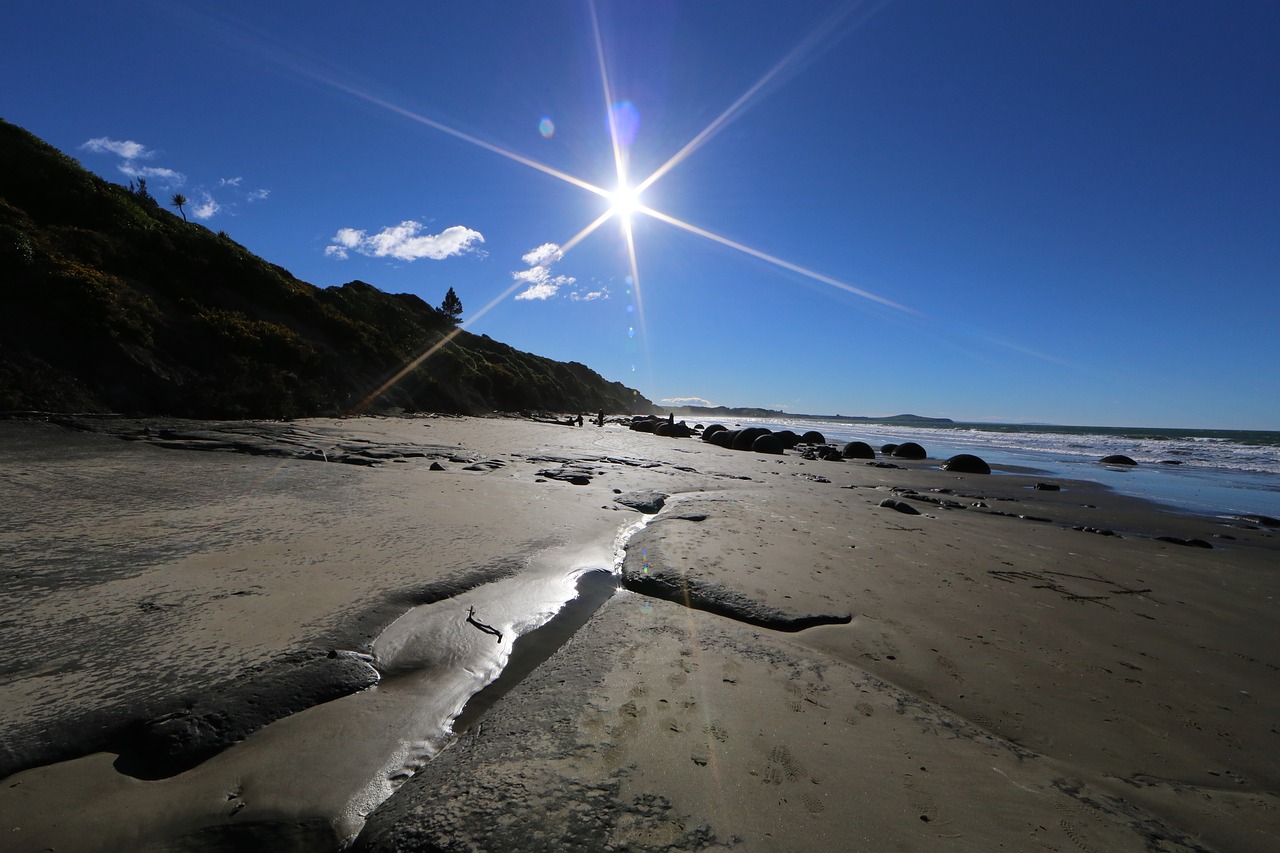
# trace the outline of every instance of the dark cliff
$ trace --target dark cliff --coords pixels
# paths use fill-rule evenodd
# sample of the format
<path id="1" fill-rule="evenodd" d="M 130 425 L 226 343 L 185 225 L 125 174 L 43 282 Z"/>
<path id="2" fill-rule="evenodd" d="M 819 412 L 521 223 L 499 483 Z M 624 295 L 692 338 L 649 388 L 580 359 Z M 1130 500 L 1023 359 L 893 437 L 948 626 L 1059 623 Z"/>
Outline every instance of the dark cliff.
<path id="1" fill-rule="evenodd" d="M 582 364 L 555 362 L 455 328 L 452 317 L 413 295 L 389 295 L 362 281 L 321 289 L 258 257 L 228 237 L 182 219 L 149 196 L 95 177 L 72 159 L 22 129 L 0 120 L 0 411 L 114 412 L 215 418 L 292 417 L 395 409 L 467 413 L 521 410 L 651 412 L 653 403 L 618 382 L 609 382 Z M 435 347 L 431 356 L 405 373 L 404 369 Z"/>

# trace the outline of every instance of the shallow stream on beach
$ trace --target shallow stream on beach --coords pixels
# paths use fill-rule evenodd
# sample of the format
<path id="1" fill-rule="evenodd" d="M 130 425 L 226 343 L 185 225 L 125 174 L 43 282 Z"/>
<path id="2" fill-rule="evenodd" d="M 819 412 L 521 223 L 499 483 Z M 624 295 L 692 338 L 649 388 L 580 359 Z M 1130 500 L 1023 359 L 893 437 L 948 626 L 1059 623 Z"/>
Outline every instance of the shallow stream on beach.
<path id="1" fill-rule="evenodd" d="M 645 516 L 620 528 L 613 543 L 554 549 L 532 556 L 522 574 L 467 591 L 456 597 L 414 608 L 401 615 L 374 641 L 373 659 L 383 678 L 376 686 L 283 718 L 190 770 L 168 778 L 146 781 L 121 774 L 113 765 L 114 755 L 100 753 L 27 771 L 10 778 L 33 796 L 83 804 L 75 815 L 65 815 L 54 829 L 26 834 L 22 841 L 57 850 L 128 849 L 158 844 L 164 849 L 233 849 L 224 845 L 321 845 L 354 838 L 369 813 L 476 718 L 565 641 L 615 589 L 627 539 L 648 520 Z M 138 820 L 120 821 L 120 814 L 138 816 Z M 26 822 L 14 815 L 12 826 Z"/>

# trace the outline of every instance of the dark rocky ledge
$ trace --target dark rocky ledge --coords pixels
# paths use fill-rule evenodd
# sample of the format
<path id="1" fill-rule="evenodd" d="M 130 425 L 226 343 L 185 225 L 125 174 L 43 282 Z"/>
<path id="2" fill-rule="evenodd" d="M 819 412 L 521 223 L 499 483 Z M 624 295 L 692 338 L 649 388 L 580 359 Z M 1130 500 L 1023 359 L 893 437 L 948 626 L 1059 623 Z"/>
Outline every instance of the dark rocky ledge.
<path id="1" fill-rule="evenodd" d="M 786 632 L 796 632 L 819 625 L 846 624 L 852 622 L 852 615 L 792 614 L 770 606 L 720 584 L 683 576 L 673 571 L 625 569 L 622 578 L 622 586 L 631 591 L 701 610 L 751 625 Z"/>

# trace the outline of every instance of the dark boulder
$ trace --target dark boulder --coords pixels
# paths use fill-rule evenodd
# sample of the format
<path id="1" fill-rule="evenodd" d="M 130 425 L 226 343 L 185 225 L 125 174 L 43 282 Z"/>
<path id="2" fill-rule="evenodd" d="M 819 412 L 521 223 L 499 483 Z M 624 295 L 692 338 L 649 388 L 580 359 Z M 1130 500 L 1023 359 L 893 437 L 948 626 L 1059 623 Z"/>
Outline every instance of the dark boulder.
<path id="1" fill-rule="evenodd" d="M 975 474 L 990 474 L 991 470 L 989 464 L 979 457 L 971 454 L 960 454 L 950 458 L 941 466 L 943 470 L 960 473 Z"/>
<path id="2" fill-rule="evenodd" d="M 649 418 L 642 418 L 631 421 L 630 429 L 634 431 L 653 433 L 660 422 L 658 420 Z"/>
<path id="3" fill-rule="evenodd" d="M 1043 482 L 1037 482 L 1034 487 L 1035 490 L 1050 491 L 1060 491 L 1062 487 L 1058 484 L 1055 484 Z"/>
<path id="4" fill-rule="evenodd" d="M 846 459 L 875 459 L 875 450 L 867 443 L 860 441 L 852 441 L 845 445 L 842 451 L 842 457 Z"/>
<path id="5" fill-rule="evenodd" d="M 737 436 L 740 431 L 736 430 L 726 430 L 714 432 L 710 438 L 710 442 L 718 446 L 731 449 Z"/>
<path id="6" fill-rule="evenodd" d="M 892 455 L 897 458 L 912 459 L 925 459 L 927 456 L 925 449 L 917 443 L 913 442 L 906 442 L 898 445 L 893 451 Z"/>
<path id="7" fill-rule="evenodd" d="M 705 428 L 702 435 L 702 439 L 708 442 L 712 441 L 712 437 L 718 433 L 727 431 L 727 428 L 721 424 L 713 424 L 706 427 Z"/>
<path id="8" fill-rule="evenodd" d="M 783 430 L 775 433 L 783 443 L 784 449 L 794 449 L 800 442 L 800 436 L 790 430 Z"/>
<path id="9" fill-rule="evenodd" d="M 882 445 L 880 449 L 881 454 L 885 456 L 892 456 L 898 445 L 894 443 L 887 443 L 889 444 Z"/>
<path id="10" fill-rule="evenodd" d="M 813 430 L 804 433 L 800 438 L 800 442 L 818 445 L 825 444 L 826 442 L 824 435 L 820 432 Z"/>
<path id="11" fill-rule="evenodd" d="M 751 448 L 754 452 L 781 455 L 784 450 L 783 443 L 776 434 L 767 434 L 758 436 L 754 441 Z"/>
<path id="12" fill-rule="evenodd" d="M 732 444 L 733 450 L 751 450 L 756 439 L 761 436 L 769 434 L 772 432 L 765 428 L 755 427 L 757 428 L 749 428 L 739 431 Z"/>
<path id="13" fill-rule="evenodd" d="M 1121 454 L 1115 454 L 1104 457 L 1099 461 L 1103 464 L 1133 466 L 1138 465 L 1136 461 L 1129 457 Z"/>
<path id="14" fill-rule="evenodd" d="M 684 421 L 676 423 L 664 422 L 658 423 L 654 430 L 654 434 L 659 436 L 680 438 L 693 436 L 693 432 Z"/>

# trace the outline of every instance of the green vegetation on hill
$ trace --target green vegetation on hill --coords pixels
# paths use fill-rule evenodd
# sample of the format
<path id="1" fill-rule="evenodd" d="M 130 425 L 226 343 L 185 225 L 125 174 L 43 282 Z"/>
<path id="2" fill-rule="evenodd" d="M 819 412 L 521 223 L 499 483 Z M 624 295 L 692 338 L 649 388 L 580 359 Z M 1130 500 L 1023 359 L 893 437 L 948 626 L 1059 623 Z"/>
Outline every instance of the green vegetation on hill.
<path id="1" fill-rule="evenodd" d="M 0 410 L 111 412 L 217 418 L 303 416 L 393 409 L 472 413 L 519 410 L 652 412 L 653 403 L 618 382 L 608 382 L 584 365 L 548 360 L 455 328 L 460 302 L 439 309 L 410 294 L 391 295 L 361 281 L 321 289 L 298 279 L 229 239 L 166 209 L 152 196 L 102 180 L 25 130 L 0 120 Z M 455 336 L 432 356 L 379 393 L 406 366 L 450 335 Z"/>

